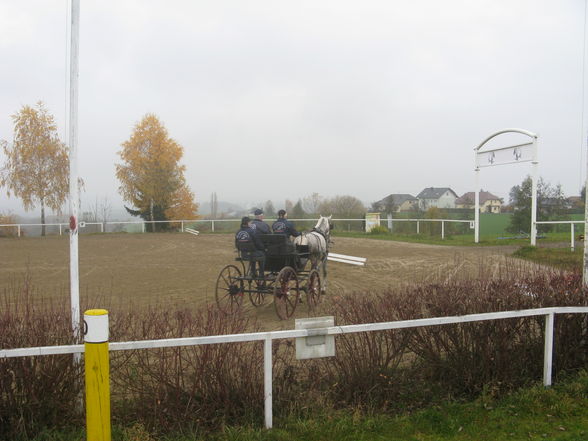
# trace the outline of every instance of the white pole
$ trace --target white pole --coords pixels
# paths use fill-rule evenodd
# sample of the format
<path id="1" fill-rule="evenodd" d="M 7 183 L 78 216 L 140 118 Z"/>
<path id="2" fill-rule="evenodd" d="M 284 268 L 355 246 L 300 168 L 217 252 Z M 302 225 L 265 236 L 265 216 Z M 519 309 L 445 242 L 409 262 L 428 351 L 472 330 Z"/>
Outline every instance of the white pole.
<path id="1" fill-rule="evenodd" d="M 442 239 L 445 239 L 445 232 L 444 221 L 442 221 Z"/>
<path id="2" fill-rule="evenodd" d="M 584 230 L 584 245 L 583 268 L 583 285 L 586 289 L 588 286 L 588 225 L 588 153 L 587 155 L 587 169 L 585 185 L 585 207 Z M 588 136 L 587 138 L 587 149 L 588 147 Z"/>
<path id="3" fill-rule="evenodd" d="M 61 224 L 57 225 L 59 226 L 59 234 L 61 237 L 62 233 L 62 226 Z"/>
<path id="4" fill-rule="evenodd" d="M 532 206 L 531 233 L 531 246 L 536 246 L 537 228 L 537 187 L 538 171 L 537 148 L 537 138 L 533 139 L 534 160 L 532 163 Z"/>
<path id="5" fill-rule="evenodd" d="M 554 313 L 550 313 L 545 316 L 545 330 L 544 353 L 544 367 L 543 382 L 544 386 L 551 386 L 552 382 L 552 367 L 554 327 Z"/>
<path id="6" fill-rule="evenodd" d="M 574 235 L 575 231 L 575 226 L 572 222 L 570 225 L 571 229 L 571 251 L 574 252 L 575 250 L 575 242 Z"/>
<path id="7" fill-rule="evenodd" d="M 420 234 L 420 223 L 417 219 L 417 235 Z"/>
<path id="8" fill-rule="evenodd" d="M 21 228 L 19 224 L 17 227 L 17 232 L 19 238 L 21 235 Z"/>
<path id="9" fill-rule="evenodd" d="M 270 336 L 266 336 L 264 343 L 264 399 L 265 421 L 265 425 L 266 429 L 271 429 L 273 425 L 272 395 L 272 340 Z"/>
<path id="10" fill-rule="evenodd" d="M 211 222 L 211 226 L 212 232 L 215 232 L 215 224 L 213 219 Z"/>
<path id="11" fill-rule="evenodd" d="M 475 172 L 475 229 L 475 243 L 479 243 L 479 223 L 480 219 L 479 200 L 479 173 L 480 171 L 478 167 L 476 167 Z"/>
<path id="12" fill-rule="evenodd" d="M 71 15 L 70 32 L 71 36 L 70 51 L 70 69 L 69 80 L 70 86 L 69 109 L 69 192 L 70 214 L 70 288 L 72 327 L 75 341 L 79 342 L 80 326 L 79 282 L 78 247 L 78 203 L 79 197 L 77 159 L 78 127 L 78 97 L 79 53 L 79 27 L 80 5 L 79 0 L 71 0 Z"/>

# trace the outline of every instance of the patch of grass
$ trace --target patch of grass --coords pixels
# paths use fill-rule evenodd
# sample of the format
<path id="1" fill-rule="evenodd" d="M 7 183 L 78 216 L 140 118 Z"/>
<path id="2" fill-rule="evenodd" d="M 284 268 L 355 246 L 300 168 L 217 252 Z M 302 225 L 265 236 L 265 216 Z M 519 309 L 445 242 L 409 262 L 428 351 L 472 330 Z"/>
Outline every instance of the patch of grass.
<path id="1" fill-rule="evenodd" d="M 215 441 L 267 441 L 271 440 L 290 441 L 303 439 L 309 441 L 335 440 L 342 441 L 373 441 L 378 440 L 401 441 L 499 441 L 506 440 L 517 441 L 538 440 L 575 441 L 588 439 L 588 373 L 582 372 L 551 388 L 539 386 L 523 389 L 505 398 L 496 401 L 489 392 L 471 403 L 446 403 L 411 414 L 396 417 L 388 415 L 365 415 L 358 411 L 338 412 L 317 415 L 311 419 L 287 419 L 274 421 L 275 428 L 269 431 L 250 427 L 228 427 L 216 433 L 171 435 L 154 438 L 141 427 L 113 428 L 113 434 L 123 441 L 147 440 L 176 441 L 210 440 Z M 36 437 L 33 441 L 71 441 L 84 439 L 81 431 L 66 432 L 46 432 Z"/>
<path id="2" fill-rule="evenodd" d="M 582 268 L 583 262 L 583 249 L 579 247 L 573 252 L 568 248 L 541 248 L 530 246 L 523 246 L 513 254 L 513 256 L 538 263 L 552 266 L 558 268 L 568 270 L 578 270 Z"/>

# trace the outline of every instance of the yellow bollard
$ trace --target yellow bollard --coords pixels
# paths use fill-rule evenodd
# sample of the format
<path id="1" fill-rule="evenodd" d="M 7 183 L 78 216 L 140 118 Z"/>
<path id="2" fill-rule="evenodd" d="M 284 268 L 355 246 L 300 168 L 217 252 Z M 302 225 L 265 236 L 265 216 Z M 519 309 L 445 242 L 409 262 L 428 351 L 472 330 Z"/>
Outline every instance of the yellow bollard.
<path id="1" fill-rule="evenodd" d="M 84 312 L 85 350 L 85 381 L 86 403 L 86 428 L 88 441 L 111 441 L 110 407 L 109 360 L 108 337 L 108 311 L 103 309 L 94 309 Z"/>

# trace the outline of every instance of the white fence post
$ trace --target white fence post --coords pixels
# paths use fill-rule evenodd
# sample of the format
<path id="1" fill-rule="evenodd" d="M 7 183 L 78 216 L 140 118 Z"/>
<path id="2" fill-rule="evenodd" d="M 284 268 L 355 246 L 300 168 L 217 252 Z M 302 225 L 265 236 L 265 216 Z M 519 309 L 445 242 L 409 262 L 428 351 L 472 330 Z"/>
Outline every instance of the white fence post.
<path id="1" fill-rule="evenodd" d="M 445 239 L 445 232 L 444 221 L 440 221 L 442 222 L 442 239 Z"/>
<path id="2" fill-rule="evenodd" d="M 100 223 L 100 232 L 103 233 L 104 233 L 104 224 L 106 223 Z"/>
<path id="3" fill-rule="evenodd" d="M 145 222 L 143 222 L 142 225 L 142 233 L 145 233 L 146 228 L 145 227 Z"/>
<path id="4" fill-rule="evenodd" d="M 575 232 L 575 227 L 574 223 L 572 223 L 570 224 L 571 234 L 571 251 L 574 252 L 575 248 L 575 240 L 574 236 Z"/>
<path id="5" fill-rule="evenodd" d="M 59 224 L 59 234 L 61 237 L 62 233 L 62 226 L 63 225 Z"/>
<path id="6" fill-rule="evenodd" d="M 211 228 L 212 232 L 215 232 L 215 225 L 214 220 L 211 220 Z"/>
<path id="7" fill-rule="evenodd" d="M 554 313 L 550 313 L 545 315 L 545 334 L 544 357 L 544 365 L 543 382 L 544 386 L 551 386 L 552 382 L 552 360 L 553 356 L 554 324 Z"/>
<path id="8" fill-rule="evenodd" d="M 271 336 L 266 336 L 264 343 L 264 399 L 265 421 L 265 425 L 266 429 L 271 429 L 273 425 L 272 393 L 272 352 L 272 341 Z"/>
<path id="9" fill-rule="evenodd" d="M 417 219 L 417 229 L 416 233 L 419 234 L 420 234 L 420 223 Z"/>
<path id="10" fill-rule="evenodd" d="M 21 228 L 19 224 L 17 227 L 17 234 L 19 238 L 21 235 Z"/>
<path id="11" fill-rule="evenodd" d="M 184 222 L 182 219 L 181 224 L 181 231 L 183 234 L 184 230 Z"/>

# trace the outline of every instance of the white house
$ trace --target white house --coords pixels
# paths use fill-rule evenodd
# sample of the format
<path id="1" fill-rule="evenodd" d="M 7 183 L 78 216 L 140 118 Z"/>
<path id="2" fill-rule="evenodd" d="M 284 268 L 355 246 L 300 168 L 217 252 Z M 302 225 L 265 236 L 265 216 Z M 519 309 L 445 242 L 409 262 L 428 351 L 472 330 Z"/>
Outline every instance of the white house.
<path id="1" fill-rule="evenodd" d="M 455 208 L 456 206 L 455 202 L 458 197 L 456 193 L 451 189 L 447 187 L 441 188 L 429 187 L 421 191 L 417 196 L 419 205 L 419 209 L 425 211 L 431 207 L 444 208 Z"/>

